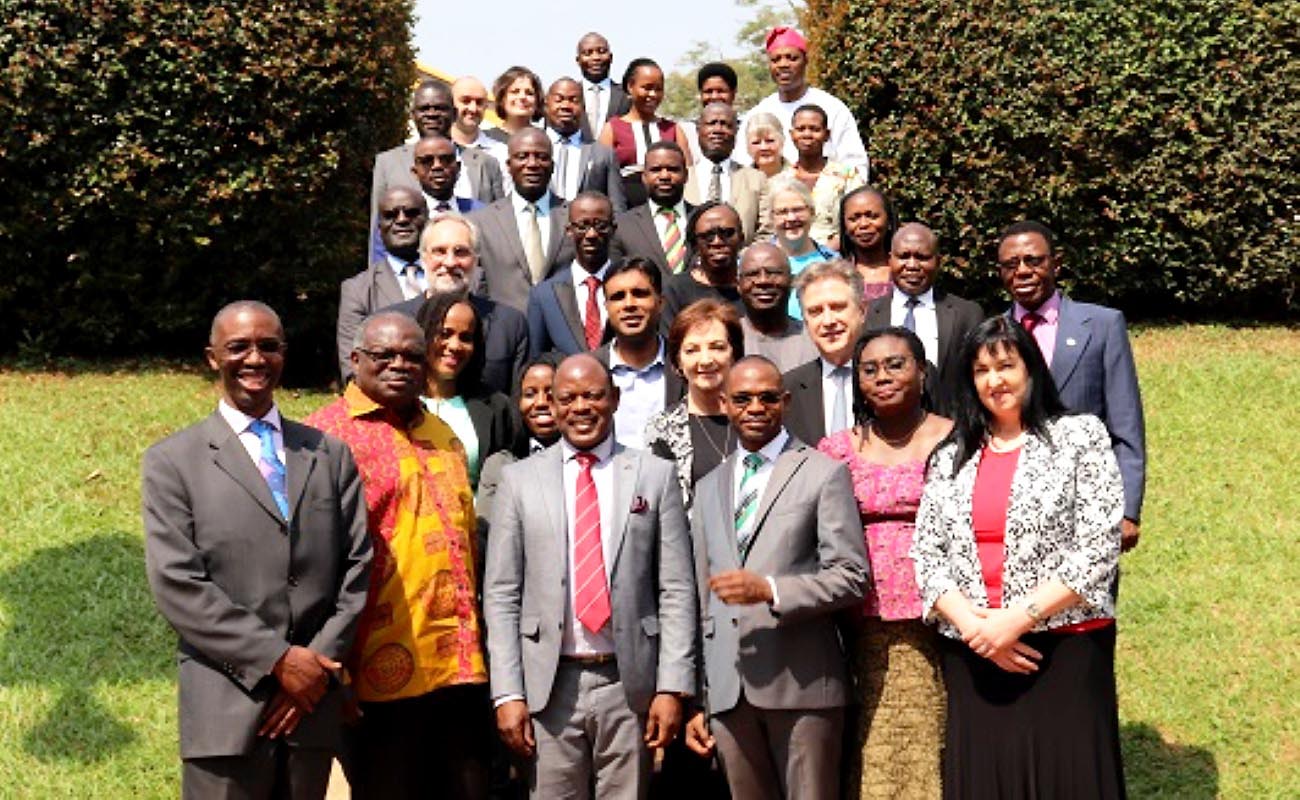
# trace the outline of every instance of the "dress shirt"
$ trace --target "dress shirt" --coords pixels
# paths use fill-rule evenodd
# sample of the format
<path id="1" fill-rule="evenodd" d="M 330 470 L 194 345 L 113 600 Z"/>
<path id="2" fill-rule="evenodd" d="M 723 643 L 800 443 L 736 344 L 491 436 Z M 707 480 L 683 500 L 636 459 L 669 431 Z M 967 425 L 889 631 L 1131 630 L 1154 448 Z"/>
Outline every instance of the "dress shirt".
<path id="1" fill-rule="evenodd" d="M 541 249 L 544 255 L 549 252 L 551 228 L 550 221 L 551 210 L 548 193 L 542 196 L 535 204 L 537 208 L 537 219 L 540 232 Z M 529 202 L 516 193 L 510 192 L 510 201 L 513 208 L 518 231 L 521 243 L 527 242 L 528 236 L 527 228 L 528 224 L 525 208 Z"/>
<path id="2" fill-rule="evenodd" d="M 566 136 L 548 127 L 547 134 L 553 145 L 553 162 L 555 169 L 552 182 L 552 186 L 561 197 L 571 200 L 577 195 L 580 184 L 581 170 L 582 139 L 579 131 Z M 559 170 L 562 162 L 565 166 L 564 174 L 560 175 Z M 561 147 L 565 152 L 562 160 L 560 151 Z"/>
<path id="3" fill-rule="evenodd" d="M 652 200 L 647 202 L 652 218 L 653 223 L 660 242 L 663 243 L 667 224 L 660 212 L 667 206 L 660 206 Z M 679 201 L 676 205 L 671 207 L 676 214 L 676 221 L 682 236 L 684 246 L 687 227 L 687 214 L 684 201 Z"/>
<path id="4" fill-rule="evenodd" d="M 459 181 L 454 189 L 452 197 L 444 201 L 436 198 L 426 192 L 422 192 L 425 198 L 431 219 L 438 214 L 459 214 L 459 207 L 457 201 L 457 197 L 472 198 L 472 193 L 467 189 L 467 193 L 462 195 Z M 438 209 L 442 203 L 446 203 L 448 207 L 445 209 Z"/>
<path id="5" fill-rule="evenodd" d="M 831 425 L 835 399 L 836 383 L 832 376 L 832 372 L 837 366 L 819 356 L 822 368 L 822 376 L 824 423 L 825 434 L 829 436 L 837 431 L 831 430 Z M 850 360 L 843 365 L 848 368 L 848 374 L 844 380 L 842 389 L 846 413 L 846 421 L 849 427 L 853 426 L 852 395 L 852 385 L 853 381 L 852 366 L 852 361 Z"/>
<path id="6" fill-rule="evenodd" d="M 561 645 L 561 655 L 602 655 L 614 653 L 614 642 L 610 634 L 612 619 L 599 632 L 593 633 L 576 620 L 574 609 L 574 596 L 578 585 L 574 575 L 575 557 L 576 486 L 581 467 L 575 457 L 579 451 L 562 438 L 561 445 L 563 486 L 565 510 L 568 591 Z M 601 545 L 607 585 L 612 574 L 617 536 L 613 529 L 615 501 L 615 478 L 613 460 L 614 438 L 607 436 L 605 440 L 590 451 L 598 458 L 592 467 L 592 475 L 596 488 L 600 510 Z"/>
<path id="7" fill-rule="evenodd" d="M 939 350 L 937 318 L 933 287 L 915 297 L 920 303 L 913 308 L 915 332 L 922 342 L 927 360 L 935 366 L 939 366 Z M 891 325 L 902 326 L 907 312 L 906 302 L 910 296 L 894 287 L 891 297 Z"/>
<path id="8" fill-rule="evenodd" d="M 428 289 L 427 276 L 418 258 L 412 262 L 417 268 L 415 278 L 417 291 L 411 291 L 406 279 L 404 272 L 409 263 L 387 252 L 386 257 L 387 261 L 394 273 L 399 287 L 402 291 L 405 299 L 409 300 L 416 296 L 423 294 Z M 434 208 L 431 203 L 430 209 Z"/>
<path id="9" fill-rule="evenodd" d="M 608 77 L 595 84 L 584 78 L 580 78 L 584 105 L 584 113 L 590 118 L 590 105 L 592 94 L 592 86 L 599 86 L 600 90 L 598 94 L 599 107 L 595 116 L 599 123 L 592 132 L 592 136 L 599 136 L 601 129 L 607 120 L 609 107 L 612 97 L 612 81 Z"/>
<path id="10" fill-rule="evenodd" d="M 1057 291 L 1037 309 L 1037 313 L 1042 319 L 1034 329 L 1031 335 L 1036 342 L 1043 356 L 1047 366 L 1051 367 L 1056 338 L 1059 328 L 1061 297 L 1061 292 Z M 1023 317 L 1031 312 L 1015 301 L 1012 312 L 1013 318 L 1018 324 L 1023 324 Z"/>
<path id="11" fill-rule="evenodd" d="M 764 462 L 750 479 L 749 485 L 754 488 L 760 507 L 769 480 L 774 470 L 776 461 L 789 439 L 789 435 L 783 427 L 772 440 L 757 451 L 763 456 Z M 744 472 L 744 457 L 752 452 L 741 444 L 737 447 L 732 479 L 732 491 L 733 505 L 740 502 L 740 487 Z M 778 610 L 779 600 L 774 576 L 764 576 L 768 583 L 773 597 L 771 604 L 772 610 Z M 758 524 L 757 513 L 752 519 L 753 526 Z"/>
<path id="12" fill-rule="evenodd" d="M 709 190 L 714 162 L 702 157 L 694 164 L 696 181 L 699 188 L 699 197 L 707 200 L 709 196 Z M 722 171 L 720 176 L 721 182 L 721 195 L 720 200 L 727 203 L 731 203 L 731 176 L 733 160 L 728 157 L 721 162 Z"/>
<path id="13" fill-rule="evenodd" d="M 474 142 L 467 146 L 455 143 L 455 151 L 460 167 L 453 191 L 454 196 L 469 199 L 475 196 L 474 190 L 470 181 L 461 156 L 462 151 L 468 147 L 488 152 L 490 147 L 495 141 L 487 137 L 480 128 L 478 135 Z M 456 211 L 454 203 L 451 210 Z M 434 208 L 431 203 L 430 210 Z"/>
<path id="14" fill-rule="evenodd" d="M 587 278 L 594 273 L 589 273 L 574 260 L 570 268 L 580 319 L 585 327 L 589 289 L 586 283 Z M 597 307 L 602 331 L 607 321 L 603 290 L 603 280 L 611 265 L 609 260 L 593 275 L 602 281 L 602 286 L 597 289 Z"/>
<path id="15" fill-rule="evenodd" d="M 259 465 L 261 458 L 261 444 L 259 436 L 249 428 L 256 418 L 247 415 L 231 406 L 224 398 L 219 401 L 218 408 L 219 413 L 235 433 L 255 466 Z M 273 404 L 270 410 L 260 418 L 272 426 L 273 430 L 272 435 L 277 456 L 282 464 L 286 466 L 282 422 L 278 407 Z"/>
<path id="16" fill-rule="evenodd" d="M 665 352 L 664 339 L 660 336 L 658 353 L 649 364 L 639 369 L 628 364 L 621 358 L 616 343 L 610 346 L 609 365 L 614 384 L 620 391 L 619 405 L 615 413 L 615 435 L 619 444 L 629 448 L 644 449 L 644 430 L 650 418 L 663 411 L 665 406 Z"/>

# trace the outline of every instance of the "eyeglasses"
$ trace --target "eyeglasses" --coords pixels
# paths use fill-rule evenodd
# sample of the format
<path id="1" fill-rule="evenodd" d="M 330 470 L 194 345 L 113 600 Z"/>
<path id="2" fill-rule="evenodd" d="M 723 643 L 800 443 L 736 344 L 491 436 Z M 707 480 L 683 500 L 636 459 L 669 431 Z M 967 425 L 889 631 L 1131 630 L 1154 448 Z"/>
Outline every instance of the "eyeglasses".
<path id="1" fill-rule="evenodd" d="M 1017 269 L 1022 264 L 1033 270 L 1047 263 L 1050 256 L 1046 255 L 1038 255 L 1027 255 L 1015 256 L 998 261 L 999 269 L 1008 271 Z"/>
<path id="2" fill-rule="evenodd" d="M 737 235 L 738 229 L 734 227 L 717 227 L 698 232 L 696 236 L 698 240 L 702 241 L 725 240 L 731 239 Z"/>
<path id="3" fill-rule="evenodd" d="M 772 214 L 774 218 L 787 217 L 802 217 L 811 213 L 811 209 L 804 205 L 793 207 L 773 209 Z"/>
<path id="4" fill-rule="evenodd" d="M 780 404 L 783 400 L 783 396 L 780 392 L 770 391 L 766 391 L 753 394 L 743 392 L 730 395 L 730 402 L 735 406 L 742 408 L 749 406 L 754 400 L 758 400 L 763 406 L 775 406 Z"/>
<path id="5" fill-rule="evenodd" d="M 445 165 L 449 165 L 455 163 L 457 159 L 453 152 L 448 154 L 436 154 L 419 156 L 414 159 L 414 163 L 419 166 L 426 167 L 432 166 L 436 163 Z"/>
<path id="6" fill-rule="evenodd" d="M 408 365 L 421 365 L 425 363 L 425 354 L 417 350 L 373 350 L 357 347 L 357 351 L 363 353 L 381 368 L 388 366 L 399 358 L 403 359 Z"/>
<path id="7" fill-rule="evenodd" d="M 411 219 L 418 219 L 427 214 L 426 208 L 418 207 L 398 207 L 394 208 L 381 209 L 380 214 L 384 219 L 388 219 L 395 220 L 404 217 Z"/>
<path id="8" fill-rule="evenodd" d="M 272 356 L 283 355 L 288 345 L 280 339 L 268 338 L 259 340 L 241 339 L 236 339 L 225 342 L 221 346 L 222 350 L 231 358 L 243 358 L 250 354 L 254 349 L 264 356 Z"/>
<path id="9" fill-rule="evenodd" d="M 597 220 L 595 221 L 587 221 L 571 222 L 567 225 L 567 229 L 572 233 L 580 237 L 585 235 L 593 230 L 600 235 L 607 235 L 613 231 L 614 227 L 612 222 L 604 220 Z"/>
<path id="10" fill-rule="evenodd" d="M 882 371 L 892 377 L 896 377 L 903 372 L 910 362 L 914 360 L 911 355 L 898 355 L 889 357 L 876 361 L 862 361 L 859 366 L 859 371 L 862 376 L 869 378 L 874 378 Z"/>

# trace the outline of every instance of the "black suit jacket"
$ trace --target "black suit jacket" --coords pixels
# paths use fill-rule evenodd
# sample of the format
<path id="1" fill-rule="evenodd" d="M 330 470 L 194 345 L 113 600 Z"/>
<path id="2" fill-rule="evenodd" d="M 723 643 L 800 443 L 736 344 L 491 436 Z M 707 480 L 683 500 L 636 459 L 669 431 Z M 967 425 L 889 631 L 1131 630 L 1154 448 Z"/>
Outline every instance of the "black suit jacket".
<path id="1" fill-rule="evenodd" d="M 625 114 L 629 111 L 631 106 L 630 99 L 623 88 L 616 80 L 611 80 L 610 101 L 606 115 L 605 120 Z M 581 116 L 581 133 L 585 139 L 595 139 L 600 135 L 600 130 L 592 131 L 585 111 Z M 583 89 L 585 104 L 585 84 L 579 82 Z"/>
<path id="2" fill-rule="evenodd" d="M 527 322 L 523 315 L 514 309 L 479 295 L 472 294 L 468 297 L 483 325 L 485 345 L 485 362 L 482 381 L 488 388 L 506 395 L 511 394 L 528 358 L 528 341 Z M 382 309 L 399 311 L 414 318 L 425 301 L 424 297 L 417 297 Z"/>
<path id="3" fill-rule="evenodd" d="M 685 396 L 686 392 L 686 387 L 682 378 L 671 364 L 665 363 L 664 398 L 664 409 L 668 408 Z M 591 353 L 602 364 L 608 368 L 610 364 L 610 352 L 614 342 L 610 340 Z M 665 353 L 665 361 L 667 361 L 667 353 Z"/>
<path id="4" fill-rule="evenodd" d="M 818 357 L 783 374 L 783 386 L 792 396 L 784 417 L 784 425 L 791 435 L 804 442 L 816 444 L 825 436 L 825 427 L 822 381 L 822 363 Z"/>
<path id="5" fill-rule="evenodd" d="M 934 291 L 935 309 L 938 332 L 939 365 L 927 364 L 926 389 L 930 396 L 932 408 L 939 414 L 951 416 L 954 410 L 957 383 L 962 377 L 958 364 L 962 344 L 967 334 L 985 319 L 985 314 L 977 303 L 946 292 L 936 287 Z M 891 326 L 891 294 L 872 301 L 866 319 L 866 329 L 872 329 Z"/>
<path id="6" fill-rule="evenodd" d="M 668 262 L 651 215 L 651 202 L 638 206 L 616 216 L 617 229 L 611 242 L 610 255 L 611 262 L 616 262 L 623 258 L 637 256 L 651 260 L 659 267 L 665 278 L 669 277 L 673 274 L 669 269 Z M 684 271 L 691 262 L 693 253 L 688 249 L 683 264 Z M 694 206 L 686 202 L 685 207 L 687 217 L 693 211 Z M 686 220 L 682 220 L 680 224 L 684 238 L 686 231 Z"/>

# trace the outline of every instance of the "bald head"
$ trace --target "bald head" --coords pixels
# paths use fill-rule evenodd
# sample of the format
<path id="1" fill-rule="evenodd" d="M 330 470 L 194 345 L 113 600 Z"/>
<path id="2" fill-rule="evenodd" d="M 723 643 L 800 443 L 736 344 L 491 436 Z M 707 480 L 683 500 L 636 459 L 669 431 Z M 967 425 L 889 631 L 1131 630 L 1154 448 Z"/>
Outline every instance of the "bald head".
<path id="1" fill-rule="evenodd" d="M 599 445 L 612 433 L 614 413 L 618 405 L 619 391 L 613 384 L 608 368 L 589 354 L 580 354 L 567 357 L 556 370 L 553 382 L 553 391 L 559 428 L 563 437 L 578 450 L 589 450 Z"/>
<path id="2" fill-rule="evenodd" d="M 561 77 L 551 84 L 545 97 L 544 112 L 548 126 L 563 136 L 570 136 L 579 130 L 584 110 L 583 94 L 580 83 L 571 78 Z"/>
<path id="3" fill-rule="evenodd" d="M 280 337 L 283 338 L 283 326 L 277 313 L 267 304 L 254 300 L 237 300 L 222 307 L 214 317 L 210 329 L 209 344 L 216 344 L 218 337 L 218 331 L 230 320 L 242 314 L 254 314 L 268 318 L 279 332 Z"/>
<path id="4" fill-rule="evenodd" d="M 758 451 L 778 436 L 783 426 L 783 415 L 790 398 L 783 388 L 780 370 L 767 358 L 755 355 L 742 358 L 733 365 L 727 374 L 722 404 L 742 447 L 751 452 Z"/>
<path id="5" fill-rule="evenodd" d="M 398 311 L 380 311 L 367 317 L 354 335 L 353 348 L 369 347 L 368 342 L 379 332 L 385 329 L 391 329 L 400 334 L 416 333 L 419 337 L 422 349 L 424 345 L 424 335 L 423 330 L 413 317 Z"/>
<path id="6" fill-rule="evenodd" d="M 507 147 L 507 167 L 513 181 L 515 192 L 529 202 L 536 202 L 547 192 L 552 172 L 552 145 L 546 134 L 540 129 L 528 126 L 517 131 L 510 136 Z"/>
<path id="7" fill-rule="evenodd" d="M 373 314 L 364 321 L 356 335 L 351 358 L 357 388 L 369 398 L 381 406 L 395 411 L 405 417 L 419 412 L 419 396 L 425 385 L 425 337 L 421 328 L 411 316 L 398 312 L 387 311 Z"/>
<path id="8" fill-rule="evenodd" d="M 601 34 L 594 32 L 588 32 L 578 41 L 576 60 L 584 78 L 593 83 L 599 83 L 607 78 L 612 60 L 612 53 L 608 40 Z"/>
<path id="9" fill-rule="evenodd" d="M 940 261 L 937 236 L 929 227 L 918 222 L 911 222 L 900 227 L 892 239 L 889 263 L 892 282 L 899 290 L 910 296 L 921 296 L 932 287 L 937 277 Z"/>
<path id="10" fill-rule="evenodd" d="M 428 207 L 423 193 L 407 186 L 398 186 L 389 189 L 381 196 L 377 210 L 379 233 L 386 250 L 395 256 L 409 260 L 417 258 L 419 239 L 428 218 Z"/>
<path id="11" fill-rule="evenodd" d="M 452 129 L 452 135 L 460 143 L 464 145 L 472 144 L 478 137 L 481 123 L 488 104 L 486 86 L 474 76 L 465 76 L 456 80 L 452 85 L 453 102 L 456 114 Z"/>

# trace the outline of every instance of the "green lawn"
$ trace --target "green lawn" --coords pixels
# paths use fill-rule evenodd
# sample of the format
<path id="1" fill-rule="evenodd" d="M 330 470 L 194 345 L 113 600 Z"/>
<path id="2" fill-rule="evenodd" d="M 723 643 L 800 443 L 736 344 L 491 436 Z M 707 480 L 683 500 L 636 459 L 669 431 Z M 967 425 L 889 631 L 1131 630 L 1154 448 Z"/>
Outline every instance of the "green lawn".
<path id="1" fill-rule="evenodd" d="M 1132 797 L 1294 797 L 1300 794 L 1300 646 L 1295 609 L 1300 593 L 1300 330 L 1193 327 L 1141 330 L 1134 335 L 1147 411 L 1151 465 L 1141 547 L 1125 557 L 1118 661 L 1125 760 Z M 175 797 L 178 791 L 171 634 L 154 611 L 144 578 L 138 500 L 138 463 L 147 444 L 211 411 L 215 396 L 207 376 L 199 370 L 120 364 L 62 371 L 0 370 L 0 427 L 7 439 L 0 453 L 0 668 L 0 797 Z M 281 393 L 284 411 L 298 419 L 329 400 L 324 393 Z"/>

